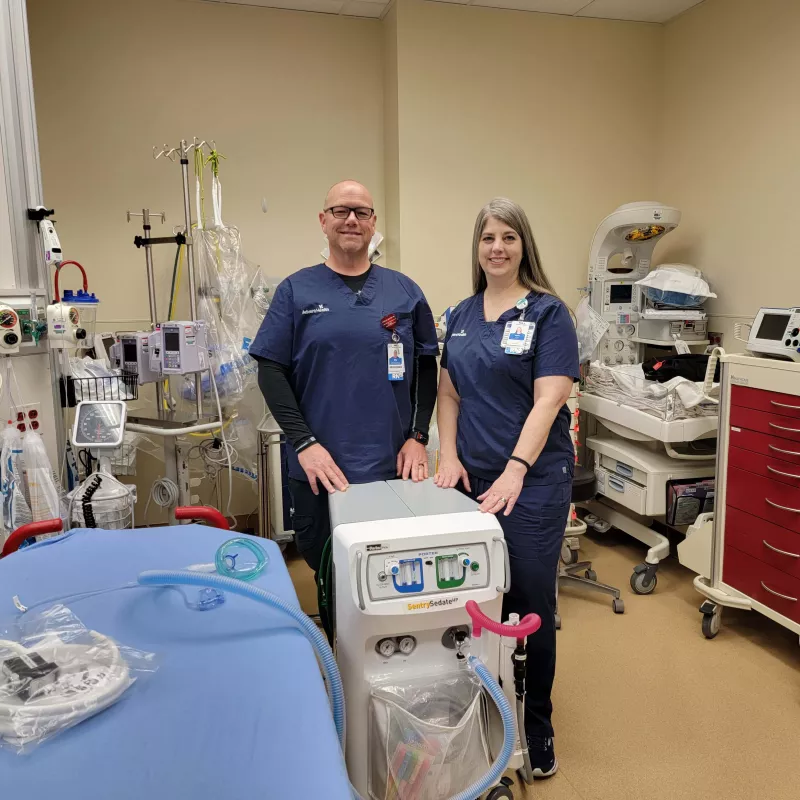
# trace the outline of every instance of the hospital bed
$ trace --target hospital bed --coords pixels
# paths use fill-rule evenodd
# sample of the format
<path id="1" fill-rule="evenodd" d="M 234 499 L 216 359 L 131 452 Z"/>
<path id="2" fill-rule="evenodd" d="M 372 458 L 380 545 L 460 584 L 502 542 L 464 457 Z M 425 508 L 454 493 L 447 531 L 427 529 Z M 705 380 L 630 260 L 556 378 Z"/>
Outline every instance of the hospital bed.
<path id="1" fill-rule="evenodd" d="M 224 605 L 203 613 L 186 608 L 178 593 L 163 588 L 142 587 L 67 603 L 84 624 L 127 645 L 158 654 L 159 672 L 134 685 L 115 705 L 22 756 L 0 748 L 0 769 L 4 796 L 78 800 L 195 798 L 296 797 L 341 800 L 352 797 L 323 681 L 310 643 L 282 615 L 253 601 L 227 593 Z M 212 560 L 217 549 L 231 535 L 218 529 L 195 525 L 125 531 L 79 530 L 35 544 L 0 560 L 0 632 L 7 631 L 19 613 L 12 602 L 14 594 L 28 607 L 47 598 L 130 583 L 144 570 L 159 568 L 178 569 Z M 297 599 L 277 544 L 260 539 L 270 559 L 265 571 L 253 583 L 296 605 Z"/>

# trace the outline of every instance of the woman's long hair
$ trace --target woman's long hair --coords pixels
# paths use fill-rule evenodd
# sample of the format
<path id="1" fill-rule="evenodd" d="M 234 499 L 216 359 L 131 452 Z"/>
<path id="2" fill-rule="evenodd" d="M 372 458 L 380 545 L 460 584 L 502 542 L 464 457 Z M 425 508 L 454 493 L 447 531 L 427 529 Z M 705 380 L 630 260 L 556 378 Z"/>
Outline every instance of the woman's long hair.
<path id="1" fill-rule="evenodd" d="M 550 281 L 544 271 L 528 218 L 520 206 L 507 198 L 497 197 L 492 200 L 481 209 L 475 223 L 472 252 L 472 273 L 473 293 L 477 294 L 485 290 L 487 284 L 486 277 L 478 258 L 480 243 L 486 223 L 490 217 L 494 217 L 507 225 L 515 231 L 522 241 L 523 253 L 519 269 L 519 280 L 528 290 L 558 296 Z"/>

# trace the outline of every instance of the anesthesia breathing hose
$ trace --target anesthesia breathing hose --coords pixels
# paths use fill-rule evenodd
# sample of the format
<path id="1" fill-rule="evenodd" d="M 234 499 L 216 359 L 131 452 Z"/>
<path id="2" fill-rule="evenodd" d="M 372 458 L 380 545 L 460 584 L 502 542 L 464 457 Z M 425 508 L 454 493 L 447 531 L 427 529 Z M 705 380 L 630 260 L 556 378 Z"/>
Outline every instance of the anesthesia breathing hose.
<path id="1" fill-rule="evenodd" d="M 218 575 L 180 570 L 153 570 L 141 573 L 138 578 L 139 585 L 168 587 L 178 585 L 187 585 L 215 589 L 243 596 L 262 603 L 291 617 L 312 645 L 321 663 L 329 690 L 334 722 L 340 746 L 344 750 L 345 713 L 343 684 L 334 656 L 325 636 L 299 608 L 270 592 L 237 579 Z M 480 680 L 497 707 L 503 722 L 503 747 L 487 773 L 465 790 L 453 796 L 449 800 L 473 800 L 493 787 L 501 778 L 514 752 L 516 741 L 516 729 L 513 711 L 503 691 L 484 664 L 476 656 L 470 655 L 467 663 Z M 529 615 L 517 626 L 501 626 L 485 617 L 474 602 L 467 610 L 474 619 L 473 634 L 476 638 L 480 636 L 481 627 L 518 639 L 534 632 L 542 622 L 536 615 Z M 357 791 L 352 789 L 354 799 L 361 800 Z"/>

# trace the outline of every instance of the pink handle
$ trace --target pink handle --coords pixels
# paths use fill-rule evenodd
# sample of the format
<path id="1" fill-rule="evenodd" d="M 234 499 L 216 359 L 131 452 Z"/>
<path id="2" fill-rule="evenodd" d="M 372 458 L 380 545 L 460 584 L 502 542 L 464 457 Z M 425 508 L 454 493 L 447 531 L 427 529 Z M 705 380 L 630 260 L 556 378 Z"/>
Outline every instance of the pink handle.
<path id="1" fill-rule="evenodd" d="M 230 530 L 230 525 L 226 518 L 215 508 L 203 506 L 188 506 L 175 508 L 175 518 L 178 520 L 201 520 L 214 527 L 224 530 Z"/>
<path id="2" fill-rule="evenodd" d="M 536 614 L 532 613 L 525 616 L 518 625 L 506 625 L 495 621 L 485 615 L 474 600 L 466 602 L 466 610 L 473 621 L 473 637 L 480 638 L 483 627 L 500 636 L 517 639 L 522 639 L 536 632 L 541 627 L 541 618 Z"/>
<path id="3" fill-rule="evenodd" d="M 56 533 L 62 530 L 62 519 L 50 519 L 30 523 L 23 525 L 14 531 L 6 541 L 0 554 L 0 558 L 4 557 L 18 550 L 19 547 L 26 539 L 48 533 Z"/>

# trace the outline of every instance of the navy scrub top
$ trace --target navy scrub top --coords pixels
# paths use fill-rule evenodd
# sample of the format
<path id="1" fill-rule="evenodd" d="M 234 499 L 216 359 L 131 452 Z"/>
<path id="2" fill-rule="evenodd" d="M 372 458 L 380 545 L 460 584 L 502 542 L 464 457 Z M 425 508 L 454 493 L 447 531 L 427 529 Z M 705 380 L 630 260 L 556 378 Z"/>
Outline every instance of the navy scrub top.
<path id="1" fill-rule="evenodd" d="M 396 478 L 396 458 L 415 423 L 416 404 L 411 395 L 417 356 L 439 354 L 433 315 L 420 288 L 410 278 L 398 272 L 374 265 L 359 294 L 349 289 L 339 275 L 322 263 L 296 272 L 280 283 L 259 331 L 248 352 L 253 356 L 269 359 L 290 367 L 290 381 L 301 411 L 316 439 L 326 448 L 351 484 Z M 392 333 L 381 326 L 381 319 L 395 313 L 406 369 L 403 381 L 388 381 L 388 347 Z M 307 480 L 293 449 L 288 446 L 289 476 L 299 480 Z"/>
<path id="2" fill-rule="evenodd" d="M 579 362 L 577 340 L 573 322 L 565 305 L 554 296 L 532 292 L 527 295 L 528 304 L 524 318 L 535 323 L 533 341 L 528 352 L 520 356 L 506 354 L 500 343 L 507 321 L 520 319 L 522 312 L 515 308 L 504 312 L 495 323 L 484 319 L 483 292 L 461 302 L 453 312 L 448 324 L 441 366 L 446 368 L 460 399 L 457 433 L 457 449 L 460 460 L 469 473 L 492 482 L 502 474 L 516 445 L 525 422 L 534 405 L 533 384 L 538 377 L 565 376 L 579 380 Z M 542 451 L 524 479 L 525 485 L 556 483 L 573 479 L 575 453 L 570 434 L 570 412 L 566 405 L 559 410 Z"/>

